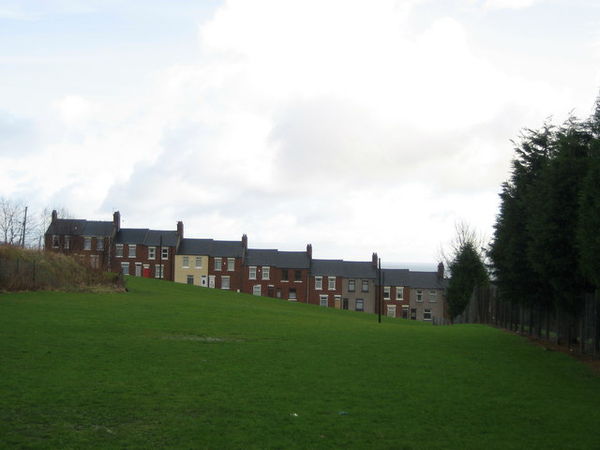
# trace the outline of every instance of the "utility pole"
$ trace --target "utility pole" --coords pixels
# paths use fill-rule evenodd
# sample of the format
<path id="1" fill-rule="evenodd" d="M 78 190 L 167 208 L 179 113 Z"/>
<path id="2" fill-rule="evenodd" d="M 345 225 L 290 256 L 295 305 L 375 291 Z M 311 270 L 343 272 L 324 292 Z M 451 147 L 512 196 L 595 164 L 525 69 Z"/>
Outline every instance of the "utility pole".
<path id="1" fill-rule="evenodd" d="M 377 280 L 376 299 L 378 307 L 378 323 L 381 323 L 382 309 L 382 287 L 381 258 L 378 258 Z"/>
<path id="2" fill-rule="evenodd" d="M 24 248 L 25 246 L 26 225 L 27 221 L 27 216 L 28 208 L 29 207 L 25 206 L 24 216 L 22 234 L 21 243 L 21 247 Z"/>

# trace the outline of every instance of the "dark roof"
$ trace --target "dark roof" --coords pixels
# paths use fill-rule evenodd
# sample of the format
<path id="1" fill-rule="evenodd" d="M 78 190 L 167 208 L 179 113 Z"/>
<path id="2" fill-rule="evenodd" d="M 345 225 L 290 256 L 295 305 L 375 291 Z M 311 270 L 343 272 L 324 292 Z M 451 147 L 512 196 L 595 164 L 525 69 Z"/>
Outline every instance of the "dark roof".
<path id="1" fill-rule="evenodd" d="M 248 249 L 247 260 L 246 264 L 254 266 L 262 265 L 283 268 L 305 269 L 309 268 L 310 263 L 307 251 L 300 251 L 296 252 L 292 251 L 281 251 L 274 249 Z"/>
<path id="2" fill-rule="evenodd" d="M 216 241 L 213 239 L 183 239 L 176 254 L 181 255 L 198 255 L 219 256 L 229 258 L 239 258 L 243 256 L 244 252 L 244 248 L 241 241 Z"/>
<path id="3" fill-rule="evenodd" d="M 313 259 L 311 271 L 311 275 L 340 276 L 344 276 L 344 260 L 331 260 Z"/>
<path id="4" fill-rule="evenodd" d="M 175 247 L 177 244 L 177 240 L 178 236 L 176 231 L 151 230 L 147 229 L 128 229 L 122 228 L 117 234 L 115 242 L 119 244 L 136 244 L 151 246 L 157 246 L 161 245 L 161 236 L 162 238 L 162 245 L 166 247 Z"/>
<path id="5" fill-rule="evenodd" d="M 439 279 L 437 272 L 415 272 L 411 271 L 409 277 L 410 282 L 409 285 L 412 288 L 439 289 L 443 289 L 447 288 L 449 279 Z"/>
<path id="6" fill-rule="evenodd" d="M 344 277 L 349 278 L 368 278 L 377 279 L 377 271 L 371 262 L 343 261 Z"/>
<path id="7" fill-rule="evenodd" d="M 407 269 L 382 269 L 382 273 L 383 283 L 384 286 L 410 286 L 410 271 Z"/>
<path id="8" fill-rule="evenodd" d="M 49 226 L 45 234 L 64 235 L 87 236 L 100 236 L 107 237 L 112 235 L 114 225 L 112 221 L 89 221 L 82 219 L 55 219 Z"/>

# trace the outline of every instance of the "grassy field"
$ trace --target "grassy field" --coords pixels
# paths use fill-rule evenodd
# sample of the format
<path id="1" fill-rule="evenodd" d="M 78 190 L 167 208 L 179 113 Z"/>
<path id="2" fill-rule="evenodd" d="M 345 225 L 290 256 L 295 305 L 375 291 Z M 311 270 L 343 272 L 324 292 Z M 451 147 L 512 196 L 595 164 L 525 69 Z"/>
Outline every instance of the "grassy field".
<path id="1" fill-rule="evenodd" d="M 378 324 L 375 316 L 151 280 L 129 279 L 130 293 L 98 294 L 43 292 L 0 295 L 0 445 L 6 448 L 341 448 L 600 448 L 600 378 L 583 365 L 563 354 L 543 350 L 520 338 L 489 327 L 471 325 L 442 327 L 397 319 Z"/>

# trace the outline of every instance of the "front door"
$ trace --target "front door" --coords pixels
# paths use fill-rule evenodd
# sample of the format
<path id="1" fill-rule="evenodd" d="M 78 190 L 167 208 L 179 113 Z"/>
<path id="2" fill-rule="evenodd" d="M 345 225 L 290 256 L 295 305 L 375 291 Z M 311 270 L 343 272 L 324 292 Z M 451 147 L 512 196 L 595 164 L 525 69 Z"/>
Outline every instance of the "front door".
<path id="1" fill-rule="evenodd" d="M 206 287 L 207 285 L 207 276 L 205 275 L 201 275 L 201 279 L 200 284 L 201 286 Z"/>
<path id="2" fill-rule="evenodd" d="M 142 263 L 136 263 L 135 266 L 135 276 L 141 277 L 142 275 Z"/>
<path id="3" fill-rule="evenodd" d="M 215 288 L 215 275 L 209 275 L 209 288 Z"/>
<path id="4" fill-rule="evenodd" d="M 149 264 L 144 264 L 143 267 L 143 277 L 149 278 L 151 277 L 150 266 Z"/>
<path id="5" fill-rule="evenodd" d="M 390 317 L 396 317 L 396 305 L 387 305 L 387 316 Z"/>

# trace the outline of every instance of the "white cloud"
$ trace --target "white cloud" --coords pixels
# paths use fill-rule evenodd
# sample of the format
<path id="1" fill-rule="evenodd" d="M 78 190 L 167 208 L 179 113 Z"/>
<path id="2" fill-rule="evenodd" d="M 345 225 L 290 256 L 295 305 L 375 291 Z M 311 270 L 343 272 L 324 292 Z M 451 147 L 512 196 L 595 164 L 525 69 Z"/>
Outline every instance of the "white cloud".
<path id="1" fill-rule="evenodd" d="M 522 9 L 530 7 L 534 5 L 542 2 L 544 0 L 486 0 L 484 4 L 484 8 L 497 10 L 498 9 Z"/>

